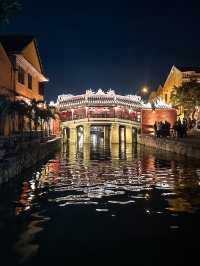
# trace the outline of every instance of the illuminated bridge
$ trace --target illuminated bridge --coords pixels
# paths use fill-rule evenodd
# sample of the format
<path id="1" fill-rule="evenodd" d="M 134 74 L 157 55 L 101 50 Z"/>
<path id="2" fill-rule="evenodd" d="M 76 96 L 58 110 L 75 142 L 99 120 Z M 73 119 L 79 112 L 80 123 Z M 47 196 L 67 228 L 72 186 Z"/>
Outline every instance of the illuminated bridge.
<path id="1" fill-rule="evenodd" d="M 60 113 L 61 121 L 62 134 L 64 142 L 68 141 L 74 144 L 78 142 L 89 143 L 92 141 L 100 141 L 106 143 L 119 143 L 123 141 L 130 144 L 136 141 L 137 133 L 141 130 L 143 117 L 141 113 L 145 110 L 152 113 L 152 105 L 144 104 L 140 96 L 134 95 L 128 95 L 124 96 L 116 94 L 115 91 L 111 90 L 107 92 L 103 92 L 100 88 L 96 93 L 91 90 L 87 90 L 85 94 L 79 95 L 62 95 L 58 96 L 57 107 Z M 156 105 L 157 109 L 165 110 L 170 107 L 162 104 Z M 151 124 L 154 123 L 155 118 L 151 120 Z M 152 115 L 156 112 L 154 109 Z"/>

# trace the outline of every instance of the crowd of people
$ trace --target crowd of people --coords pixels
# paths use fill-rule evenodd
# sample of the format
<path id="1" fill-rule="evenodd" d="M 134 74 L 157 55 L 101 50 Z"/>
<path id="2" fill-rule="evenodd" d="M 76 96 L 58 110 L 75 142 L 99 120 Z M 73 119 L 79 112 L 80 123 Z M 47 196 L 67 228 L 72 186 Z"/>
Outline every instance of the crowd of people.
<path id="1" fill-rule="evenodd" d="M 155 136 L 159 138 L 164 137 L 170 136 L 170 134 L 171 124 L 167 121 L 163 122 L 161 121 L 159 122 L 155 122 L 154 127 Z"/>
<path id="2" fill-rule="evenodd" d="M 191 119 L 185 119 L 185 118 L 181 121 L 180 117 L 175 123 L 173 126 L 167 121 L 163 122 L 162 121 L 158 122 L 155 122 L 154 127 L 155 136 L 159 138 L 164 137 L 174 137 L 183 138 L 187 137 L 187 131 L 190 130 L 195 127 L 196 123 L 196 121 Z"/>

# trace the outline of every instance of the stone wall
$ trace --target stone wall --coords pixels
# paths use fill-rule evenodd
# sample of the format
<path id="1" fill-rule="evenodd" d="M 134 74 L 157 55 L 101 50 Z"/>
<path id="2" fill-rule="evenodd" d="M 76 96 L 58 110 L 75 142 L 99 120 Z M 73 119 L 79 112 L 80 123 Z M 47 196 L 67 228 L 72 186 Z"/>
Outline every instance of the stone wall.
<path id="1" fill-rule="evenodd" d="M 40 161 L 43 160 L 56 151 L 60 146 L 60 138 L 55 138 L 44 143 L 40 143 L 39 140 L 35 140 L 31 142 L 24 143 L 18 147 L 14 150 L 12 155 L 6 156 L 1 160 L 0 165 L 0 184 L 7 182 L 12 178 L 18 175 L 24 170 L 34 166 L 35 165 Z M 2 152 L 4 151 L 0 150 L 2 154 Z"/>
<path id="2" fill-rule="evenodd" d="M 153 136 L 145 135 L 141 135 L 139 136 L 138 137 L 138 143 L 146 146 L 165 151 L 170 152 L 184 156 L 189 157 L 200 159 L 200 146 L 186 142 L 185 144 L 183 141 L 181 141 L 173 139 L 161 138 L 157 138 Z"/>

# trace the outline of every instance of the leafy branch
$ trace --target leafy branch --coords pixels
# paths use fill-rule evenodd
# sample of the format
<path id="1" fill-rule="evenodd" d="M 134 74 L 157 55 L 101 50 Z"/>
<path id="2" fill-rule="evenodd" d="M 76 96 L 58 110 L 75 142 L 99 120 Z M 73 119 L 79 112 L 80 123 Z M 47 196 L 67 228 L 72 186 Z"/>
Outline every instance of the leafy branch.
<path id="1" fill-rule="evenodd" d="M 0 24 L 3 23 L 9 23 L 9 21 L 10 17 L 14 16 L 18 11 L 20 11 L 22 6 L 18 0 L 0 0 Z"/>

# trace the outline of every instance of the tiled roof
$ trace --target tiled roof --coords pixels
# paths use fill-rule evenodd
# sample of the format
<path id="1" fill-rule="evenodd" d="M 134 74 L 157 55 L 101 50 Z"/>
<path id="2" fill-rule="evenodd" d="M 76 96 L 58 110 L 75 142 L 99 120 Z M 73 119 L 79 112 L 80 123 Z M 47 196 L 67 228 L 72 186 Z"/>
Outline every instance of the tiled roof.
<path id="1" fill-rule="evenodd" d="M 2 45 L 7 53 L 14 53 L 21 52 L 30 42 L 34 40 L 34 38 L 33 36 L 25 35 L 0 35 L 0 41 Z"/>

